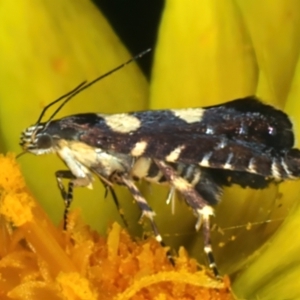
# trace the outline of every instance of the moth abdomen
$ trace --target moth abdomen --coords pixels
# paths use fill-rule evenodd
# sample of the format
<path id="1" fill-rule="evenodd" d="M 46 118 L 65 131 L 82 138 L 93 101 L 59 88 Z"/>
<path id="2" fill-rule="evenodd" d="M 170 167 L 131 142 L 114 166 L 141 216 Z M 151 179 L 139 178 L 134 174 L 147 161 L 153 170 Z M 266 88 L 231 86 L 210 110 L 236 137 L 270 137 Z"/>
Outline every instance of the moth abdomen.
<path id="1" fill-rule="evenodd" d="M 172 167 L 175 171 L 177 175 L 184 179 L 188 183 L 211 205 L 217 204 L 220 200 L 222 193 L 222 186 L 215 182 L 213 177 L 209 169 L 199 167 L 198 165 L 193 164 L 191 165 L 179 163 L 171 163 L 167 165 Z M 163 174 L 155 162 L 152 159 L 143 157 L 136 160 L 131 170 L 131 175 L 133 179 L 138 180 L 142 179 L 147 181 L 151 183 L 158 184 L 169 185 L 167 178 Z"/>

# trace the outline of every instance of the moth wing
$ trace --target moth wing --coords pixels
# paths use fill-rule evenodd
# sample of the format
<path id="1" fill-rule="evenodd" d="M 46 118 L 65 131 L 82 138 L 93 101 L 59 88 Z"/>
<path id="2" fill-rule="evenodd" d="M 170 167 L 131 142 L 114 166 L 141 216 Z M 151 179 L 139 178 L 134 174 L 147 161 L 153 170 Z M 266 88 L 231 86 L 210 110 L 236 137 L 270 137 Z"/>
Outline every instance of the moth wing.
<path id="1" fill-rule="evenodd" d="M 204 135 L 211 136 L 224 137 L 230 140 L 251 143 L 262 144 L 267 148 L 269 147 L 279 151 L 293 147 L 294 139 L 292 124 L 287 115 L 283 112 L 269 105 L 263 103 L 253 96 L 235 100 L 219 105 L 202 108 L 195 108 L 172 110 L 152 110 L 128 113 L 108 115 L 102 114 L 84 114 L 72 116 L 67 118 L 71 123 L 71 127 L 77 127 L 78 131 L 83 131 L 80 139 L 92 146 L 107 149 L 120 149 L 124 144 L 129 146 L 142 140 L 156 139 L 158 142 L 165 136 L 171 136 L 175 137 L 184 135 L 186 140 L 193 138 L 201 140 Z"/>

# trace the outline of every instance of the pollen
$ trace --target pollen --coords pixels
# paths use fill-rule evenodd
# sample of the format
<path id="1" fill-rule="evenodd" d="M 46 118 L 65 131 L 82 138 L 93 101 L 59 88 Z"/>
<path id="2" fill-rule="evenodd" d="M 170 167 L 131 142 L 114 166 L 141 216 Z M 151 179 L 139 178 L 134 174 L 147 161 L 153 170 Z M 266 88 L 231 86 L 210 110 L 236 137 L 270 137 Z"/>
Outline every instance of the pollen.
<path id="1" fill-rule="evenodd" d="M 0 235 L 0 298 L 19 299 L 40 299 L 77 299 L 130 300 L 163 299 L 167 300 L 180 299 L 235 299 L 230 292 L 230 283 L 226 276 L 223 281 L 215 279 L 208 270 L 204 268 L 199 270 L 197 262 L 193 259 L 189 258 L 187 253 L 182 247 L 175 259 L 175 266 L 170 263 L 167 257 L 168 248 L 164 248 L 153 238 L 140 241 L 135 240 L 123 229 L 116 223 L 109 227 L 107 236 L 101 236 L 84 224 L 78 211 L 70 212 L 68 230 L 64 231 L 59 227 L 54 226 L 47 216 L 26 188 L 25 182 L 13 156 L 0 157 L 1 170 L 0 181 L 1 203 L 4 198 L 13 199 L 1 204 L 0 227 L 3 234 Z M 17 222 L 16 215 L 22 216 L 22 222 Z M 23 215 L 28 205 L 27 212 Z"/>
<path id="2" fill-rule="evenodd" d="M 0 164 L 1 168 L 0 177 L 0 213 L 4 215 L 11 222 L 16 226 L 20 226 L 29 221 L 32 220 L 32 209 L 34 206 L 34 202 L 30 194 L 26 191 L 26 187 L 20 171 L 17 167 L 17 165 L 14 160 L 14 155 L 9 155 L 5 158 L 2 154 L 0 157 Z"/>
<path id="3" fill-rule="evenodd" d="M 22 193 L 15 194 L 11 193 L 5 194 L 1 197 L 0 212 L 2 214 L 16 226 L 21 226 L 28 222 L 32 221 L 32 208 L 34 207 L 34 203 L 31 197 L 28 194 L 20 192 Z"/>
<path id="4" fill-rule="evenodd" d="M 65 299 L 76 299 L 76 297 L 83 300 L 95 300 L 99 299 L 97 293 L 93 291 L 88 280 L 80 275 L 79 273 L 75 272 L 67 273 L 63 273 L 62 271 L 56 278 L 56 280 L 59 285 L 60 288 Z"/>

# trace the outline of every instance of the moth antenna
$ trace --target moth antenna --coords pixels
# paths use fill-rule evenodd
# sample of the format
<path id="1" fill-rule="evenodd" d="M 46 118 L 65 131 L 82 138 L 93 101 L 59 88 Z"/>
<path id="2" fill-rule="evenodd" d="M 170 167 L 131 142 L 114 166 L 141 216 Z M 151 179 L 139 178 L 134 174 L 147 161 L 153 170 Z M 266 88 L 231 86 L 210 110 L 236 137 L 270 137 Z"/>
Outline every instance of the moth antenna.
<path id="1" fill-rule="evenodd" d="M 74 89 L 68 93 L 62 96 L 43 109 L 42 114 L 44 114 L 44 112 L 47 108 L 60 101 L 66 98 L 57 109 L 56 109 L 47 122 L 46 127 L 60 110 L 75 96 L 102 79 L 110 75 L 129 64 L 134 61 L 140 58 L 151 51 L 151 48 L 148 48 L 148 49 L 138 54 L 131 58 L 126 62 L 120 65 L 106 73 L 100 76 L 88 83 L 87 81 L 84 82 L 79 85 Z M 41 121 L 41 116 L 38 121 L 38 122 Z"/>
<path id="2" fill-rule="evenodd" d="M 65 94 L 60 97 L 44 107 L 36 123 L 37 124 L 38 124 L 42 121 L 41 120 L 46 112 L 48 108 L 49 108 L 53 105 L 65 98 L 71 95 L 83 86 L 88 81 L 83 81 L 85 82 L 80 83 L 77 87 Z"/>

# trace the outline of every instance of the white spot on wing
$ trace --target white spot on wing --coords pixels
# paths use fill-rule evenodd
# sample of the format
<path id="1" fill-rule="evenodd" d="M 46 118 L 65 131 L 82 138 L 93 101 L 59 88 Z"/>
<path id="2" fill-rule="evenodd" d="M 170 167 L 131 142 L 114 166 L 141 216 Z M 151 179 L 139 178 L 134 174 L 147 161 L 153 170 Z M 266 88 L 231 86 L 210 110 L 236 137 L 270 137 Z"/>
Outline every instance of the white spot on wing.
<path id="1" fill-rule="evenodd" d="M 289 169 L 288 165 L 286 163 L 284 158 L 281 158 L 281 165 L 288 176 L 289 178 L 293 179 L 297 178 L 291 174 L 293 173 L 289 170 Z"/>
<path id="2" fill-rule="evenodd" d="M 175 116 L 183 120 L 188 123 L 200 122 L 205 111 L 204 109 L 198 108 L 188 108 L 190 109 L 172 110 L 171 110 Z"/>
<path id="3" fill-rule="evenodd" d="M 185 147 L 186 146 L 182 145 L 178 147 L 174 150 L 169 153 L 166 157 L 166 161 L 171 162 L 176 162 L 180 156 L 180 155 L 182 151 Z"/>
<path id="4" fill-rule="evenodd" d="M 218 149 L 222 149 L 226 147 L 228 143 L 228 142 L 227 138 L 221 138 L 220 144 L 219 142 L 215 148 Z"/>
<path id="5" fill-rule="evenodd" d="M 271 168 L 272 174 L 272 176 L 276 179 L 281 179 L 281 175 L 280 171 L 278 167 L 277 161 L 274 159 L 273 159 Z"/>
<path id="6" fill-rule="evenodd" d="M 214 130 L 211 126 L 207 126 L 205 133 L 206 134 L 214 134 Z"/>
<path id="7" fill-rule="evenodd" d="M 223 167 L 225 169 L 232 169 L 232 166 L 231 162 L 234 156 L 233 152 L 232 154 L 231 152 L 228 157 L 226 162 Z"/>
<path id="8" fill-rule="evenodd" d="M 114 131 L 122 133 L 128 133 L 136 130 L 140 127 L 141 123 L 139 119 L 131 115 L 127 114 L 115 114 L 111 115 L 101 115 L 99 116 L 103 117 L 107 125 Z"/>
<path id="9" fill-rule="evenodd" d="M 254 158 L 251 158 L 249 162 L 247 170 L 252 173 L 257 173 L 256 169 L 255 160 Z"/>
<path id="10" fill-rule="evenodd" d="M 131 151 L 131 155 L 136 157 L 137 156 L 141 156 L 144 152 L 147 147 L 147 144 L 149 144 L 145 141 L 139 141 L 141 142 L 137 142 L 134 147 Z"/>
<path id="11" fill-rule="evenodd" d="M 240 135 L 244 135 L 248 134 L 248 129 L 247 125 L 243 122 L 242 122 L 239 129 L 239 133 Z"/>
<path id="12" fill-rule="evenodd" d="M 209 160 L 213 153 L 212 152 L 208 152 L 208 153 L 204 155 L 200 163 L 198 164 L 201 166 L 206 167 L 210 167 L 210 163 Z"/>

